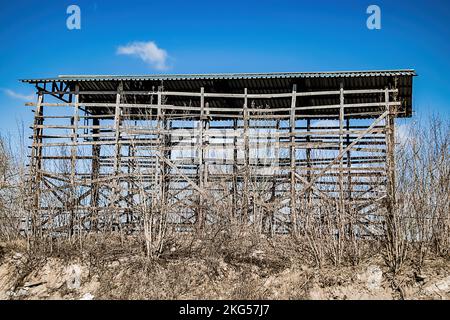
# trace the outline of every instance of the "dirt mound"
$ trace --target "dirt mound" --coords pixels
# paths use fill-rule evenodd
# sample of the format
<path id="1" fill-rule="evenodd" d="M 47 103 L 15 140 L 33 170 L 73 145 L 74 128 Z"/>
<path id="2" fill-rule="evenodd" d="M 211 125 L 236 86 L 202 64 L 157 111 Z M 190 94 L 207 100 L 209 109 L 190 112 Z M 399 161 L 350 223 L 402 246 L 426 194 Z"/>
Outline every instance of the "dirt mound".
<path id="1" fill-rule="evenodd" d="M 399 292 L 393 289 L 389 278 L 378 260 L 355 267 L 326 268 L 318 269 L 308 266 L 294 263 L 282 265 L 272 262 L 264 263 L 264 256 L 259 252 L 253 253 L 246 259 L 224 259 L 220 257 L 193 258 L 187 257 L 153 261 L 133 256 L 116 256 L 101 260 L 85 260 L 78 258 L 71 259 L 56 257 L 50 257 L 34 260 L 24 252 L 11 251 L 0 257 L 0 299 L 205 299 L 399 299 Z M 414 281 L 407 277 L 403 284 L 402 289 L 403 299 L 450 299 L 450 273 L 447 264 L 439 264 L 441 268 L 423 269 L 420 278 L 416 273 Z"/>

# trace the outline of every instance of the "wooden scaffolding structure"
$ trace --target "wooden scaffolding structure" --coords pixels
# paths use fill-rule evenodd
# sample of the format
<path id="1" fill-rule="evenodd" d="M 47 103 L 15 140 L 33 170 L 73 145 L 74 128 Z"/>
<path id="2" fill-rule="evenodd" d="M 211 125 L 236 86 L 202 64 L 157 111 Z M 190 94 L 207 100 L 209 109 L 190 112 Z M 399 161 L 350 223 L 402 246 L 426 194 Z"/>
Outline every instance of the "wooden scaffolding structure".
<path id="1" fill-rule="evenodd" d="M 283 233 L 296 233 L 305 216 L 312 213 L 311 206 L 319 201 L 336 207 L 337 212 L 355 215 L 355 225 L 361 233 L 374 232 L 379 207 L 394 202 L 395 172 L 394 168 L 395 118 L 412 116 L 412 70 L 302 73 L 179 75 L 130 76 L 60 76 L 55 78 L 21 80 L 36 86 L 37 102 L 27 104 L 34 107 L 34 117 L 30 166 L 32 213 L 31 224 L 35 233 L 49 232 L 71 235 L 75 233 L 118 229 L 134 232 L 145 228 L 145 220 L 166 225 L 177 231 L 201 230 L 219 221 L 227 220 L 247 224 L 262 232 Z"/>

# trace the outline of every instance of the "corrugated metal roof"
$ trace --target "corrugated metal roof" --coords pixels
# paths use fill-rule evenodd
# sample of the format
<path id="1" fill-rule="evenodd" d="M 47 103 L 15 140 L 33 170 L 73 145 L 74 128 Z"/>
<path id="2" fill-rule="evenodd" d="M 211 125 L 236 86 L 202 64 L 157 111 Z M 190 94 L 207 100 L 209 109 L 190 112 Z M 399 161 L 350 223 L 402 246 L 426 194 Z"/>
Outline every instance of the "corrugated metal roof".
<path id="1" fill-rule="evenodd" d="M 20 81 L 30 83 L 39 83 L 59 81 L 70 82 L 93 81 L 149 81 L 182 80 L 198 80 L 241 79 L 265 79 L 304 78 L 338 78 L 361 77 L 377 77 L 406 76 L 417 76 L 416 72 L 412 69 L 405 69 L 403 70 L 381 70 L 359 71 L 316 72 L 291 72 L 269 73 L 228 73 L 206 74 L 165 74 L 143 75 L 62 75 L 52 78 L 45 78 L 23 79 Z"/>
<path id="2" fill-rule="evenodd" d="M 124 91 L 154 91 L 163 84 L 164 91 L 193 92 L 199 92 L 202 86 L 207 93 L 243 93 L 246 87 L 249 94 L 274 94 L 291 92 L 294 84 L 297 86 L 297 92 L 306 92 L 339 90 L 341 82 L 346 90 L 379 89 L 396 86 L 399 90 L 398 99 L 402 102 L 399 117 L 409 117 L 412 113 L 412 87 L 413 78 L 416 74 L 415 70 L 407 69 L 405 70 L 343 71 L 335 72 L 297 72 L 275 73 L 245 73 L 211 74 L 162 75 L 102 75 L 65 75 L 54 78 L 21 80 L 36 85 L 48 83 L 64 83 L 71 91 L 75 90 L 75 84 L 79 85 L 80 91 L 97 91 L 116 92 L 119 82 L 123 82 Z M 297 105 L 309 106 L 332 105 L 339 104 L 339 96 L 323 96 L 297 97 Z M 115 102 L 115 94 L 81 94 L 80 103 L 94 103 Z M 216 108 L 226 107 L 241 108 L 243 103 L 238 99 L 216 98 L 207 98 L 210 106 Z M 376 95 L 357 94 L 346 97 L 346 102 L 350 104 L 379 102 L 380 96 Z M 167 104 L 198 106 L 200 101 L 189 96 L 168 96 Z M 267 104 L 274 108 L 290 107 L 291 101 L 287 98 L 266 100 L 258 100 L 259 104 L 263 106 Z M 129 95 L 125 97 L 135 103 L 149 103 L 151 97 L 144 95 Z M 317 115 L 319 119 L 321 115 L 335 114 L 337 110 L 328 109 L 308 112 Z M 356 108 L 360 118 L 370 118 L 370 108 Z M 51 87 L 46 89 L 51 91 L 59 89 Z M 101 108 L 97 108 L 98 112 L 103 112 Z"/>

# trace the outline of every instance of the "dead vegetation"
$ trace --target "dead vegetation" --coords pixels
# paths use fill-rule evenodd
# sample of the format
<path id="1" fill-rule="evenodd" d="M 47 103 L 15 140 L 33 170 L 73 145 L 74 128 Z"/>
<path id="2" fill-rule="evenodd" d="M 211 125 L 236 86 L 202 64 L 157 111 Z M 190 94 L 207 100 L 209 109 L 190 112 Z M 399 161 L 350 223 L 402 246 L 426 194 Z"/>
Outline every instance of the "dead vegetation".
<path id="1" fill-rule="evenodd" d="M 450 280 L 450 272 L 447 259 L 429 255 L 419 275 L 412 261 L 406 261 L 396 279 L 401 289 L 392 288 L 391 275 L 380 254 L 373 254 L 356 265 L 345 265 L 338 268 L 328 265 L 318 268 L 303 259 L 302 255 L 292 256 L 292 252 L 284 251 L 262 239 L 246 256 L 239 254 L 227 256 L 221 256 L 193 248 L 189 256 L 167 254 L 157 259 L 147 259 L 144 248 L 134 248 L 142 254 L 134 254 L 127 250 L 101 250 L 96 244 L 92 243 L 92 250 L 81 252 L 70 246 L 61 246 L 51 254 L 47 252 L 35 252 L 31 255 L 26 254 L 25 244 L 22 242 L 23 251 L 19 254 L 17 245 L 4 248 L 4 254 L 0 268 L 0 298 L 5 299 L 82 299 L 88 297 L 96 299 L 402 299 L 449 299 L 448 288 Z M 109 246 L 121 247 L 118 239 L 109 241 Z"/>

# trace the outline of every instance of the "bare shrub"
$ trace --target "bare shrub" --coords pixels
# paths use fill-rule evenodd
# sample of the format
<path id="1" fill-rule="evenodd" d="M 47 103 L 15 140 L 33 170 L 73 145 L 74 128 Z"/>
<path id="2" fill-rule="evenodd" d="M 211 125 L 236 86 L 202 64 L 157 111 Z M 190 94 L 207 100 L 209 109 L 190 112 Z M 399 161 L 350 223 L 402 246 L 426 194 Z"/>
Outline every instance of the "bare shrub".
<path id="1" fill-rule="evenodd" d="M 389 245 L 393 246 L 391 250 L 397 250 L 397 256 L 388 256 L 387 261 L 390 265 L 393 259 L 400 259 L 411 258 L 420 269 L 429 253 L 444 256 L 449 254 L 450 242 L 450 159 L 449 155 L 450 145 L 450 125 L 449 121 L 434 115 L 422 123 L 416 123 L 408 128 L 403 134 L 403 141 L 397 146 L 397 160 L 396 208 L 395 206 L 396 216 L 397 239 L 387 239 Z"/>
<path id="2" fill-rule="evenodd" d="M 9 241 L 19 237 L 24 226 L 26 214 L 26 200 L 27 202 L 26 192 L 27 182 L 26 178 L 24 145 L 16 141 L 23 141 L 21 133 L 14 142 L 11 136 L 7 137 L 0 135 L 0 238 Z"/>

